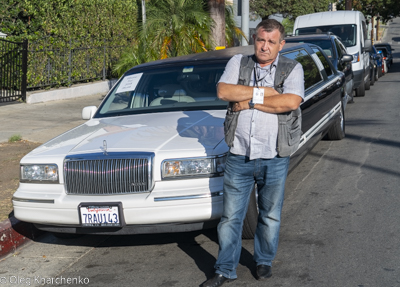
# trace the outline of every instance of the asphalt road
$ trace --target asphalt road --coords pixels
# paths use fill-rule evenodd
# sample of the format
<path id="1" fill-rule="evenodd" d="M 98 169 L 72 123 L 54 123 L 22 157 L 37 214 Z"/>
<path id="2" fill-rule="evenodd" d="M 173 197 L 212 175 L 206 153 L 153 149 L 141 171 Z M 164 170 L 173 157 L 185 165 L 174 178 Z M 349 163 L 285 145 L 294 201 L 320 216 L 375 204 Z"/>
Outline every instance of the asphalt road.
<path id="1" fill-rule="evenodd" d="M 321 141 L 288 177 L 283 215 L 279 251 L 273 266 L 273 277 L 266 282 L 258 282 L 254 276 L 254 264 L 252 260 L 253 240 L 244 240 L 238 272 L 239 279 L 226 286 L 320 286 L 389 287 L 400 286 L 400 138 L 398 123 L 400 112 L 400 43 L 400 19 L 395 19 L 386 36 L 396 50 L 394 64 L 388 74 L 379 79 L 364 98 L 355 98 L 355 103 L 346 107 L 346 138 L 341 141 Z M 98 286 L 198 286 L 213 274 L 213 265 L 217 257 L 218 247 L 215 229 L 203 232 L 126 236 L 85 236 L 79 239 L 65 240 L 58 239 L 48 234 L 25 246 L 16 254 L 0 261 L 0 286 L 22 285 L 75 286 L 81 285 Z M 68 280 L 77 283 L 68 285 Z"/>

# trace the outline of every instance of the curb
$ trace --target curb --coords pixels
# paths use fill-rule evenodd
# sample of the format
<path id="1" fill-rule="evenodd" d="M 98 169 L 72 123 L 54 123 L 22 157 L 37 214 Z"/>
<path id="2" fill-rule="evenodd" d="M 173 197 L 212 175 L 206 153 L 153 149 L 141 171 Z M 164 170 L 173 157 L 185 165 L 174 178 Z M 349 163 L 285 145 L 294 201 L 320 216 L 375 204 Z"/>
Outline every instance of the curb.
<path id="1" fill-rule="evenodd" d="M 28 242 L 36 238 L 45 233 L 44 231 L 41 231 L 35 228 L 33 224 L 21 221 L 20 221 L 13 216 L 0 223 L 0 259 L 11 253 L 16 252 L 19 247 Z"/>
<path id="2" fill-rule="evenodd" d="M 49 90 L 43 90 L 27 92 L 27 96 L 26 101 L 27 104 L 32 104 L 58 100 L 68 99 L 99 94 L 106 94 L 113 86 L 119 79 L 113 79 L 111 80 L 100 81 L 96 82 L 83 84 L 76 84 L 70 87 L 66 87 L 56 88 Z"/>

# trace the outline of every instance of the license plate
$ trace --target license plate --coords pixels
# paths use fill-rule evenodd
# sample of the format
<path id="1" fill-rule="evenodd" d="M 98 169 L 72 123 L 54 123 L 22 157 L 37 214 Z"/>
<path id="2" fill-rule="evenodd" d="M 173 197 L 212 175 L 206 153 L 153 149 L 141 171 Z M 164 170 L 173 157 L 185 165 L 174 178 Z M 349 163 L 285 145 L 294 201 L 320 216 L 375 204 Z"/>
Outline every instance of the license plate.
<path id="1" fill-rule="evenodd" d="M 79 206 L 81 221 L 81 225 L 85 227 L 120 227 L 121 225 L 120 213 L 119 206 L 107 205 L 102 206 L 96 205 L 90 205 L 86 206 Z"/>

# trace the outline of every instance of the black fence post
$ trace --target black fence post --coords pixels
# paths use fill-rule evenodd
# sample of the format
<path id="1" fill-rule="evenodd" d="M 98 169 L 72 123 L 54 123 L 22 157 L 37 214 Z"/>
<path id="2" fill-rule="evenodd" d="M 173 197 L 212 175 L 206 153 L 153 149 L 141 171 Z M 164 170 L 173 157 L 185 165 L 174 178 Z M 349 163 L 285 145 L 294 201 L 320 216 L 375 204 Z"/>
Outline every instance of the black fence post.
<path id="1" fill-rule="evenodd" d="M 72 53 L 71 42 L 71 38 L 69 41 L 69 51 L 68 68 L 68 86 L 71 86 L 71 80 L 72 64 Z"/>
<path id="2" fill-rule="evenodd" d="M 27 82 L 27 76 L 28 56 L 28 41 L 27 39 L 23 41 L 22 46 L 22 69 L 21 88 L 21 96 L 23 101 L 26 102 L 26 98 Z"/>
<path id="3" fill-rule="evenodd" d="M 104 44 L 103 63 L 103 81 L 105 81 L 106 77 L 106 41 L 107 40 L 103 39 Z"/>

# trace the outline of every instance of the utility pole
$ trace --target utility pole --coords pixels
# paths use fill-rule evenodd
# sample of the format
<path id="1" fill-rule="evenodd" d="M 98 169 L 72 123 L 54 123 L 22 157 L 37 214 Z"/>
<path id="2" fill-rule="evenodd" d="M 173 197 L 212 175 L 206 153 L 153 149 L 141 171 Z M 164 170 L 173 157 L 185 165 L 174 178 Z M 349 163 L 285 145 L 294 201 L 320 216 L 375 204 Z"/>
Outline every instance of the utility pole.
<path id="1" fill-rule="evenodd" d="M 242 5 L 241 22 L 241 28 L 246 38 L 244 37 L 242 35 L 242 40 L 241 42 L 242 46 L 247 46 L 248 44 L 247 39 L 245 38 L 249 39 L 249 0 L 239 0 L 237 1 L 242 1 Z"/>
<path id="2" fill-rule="evenodd" d="M 374 43 L 374 16 L 371 16 L 371 40 L 373 46 Z"/>
<path id="3" fill-rule="evenodd" d="M 146 11 L 145 4 L 145 0 L 142 0 L 142 18 L 143 26 L 145 26 L 146 18 Z"/>

